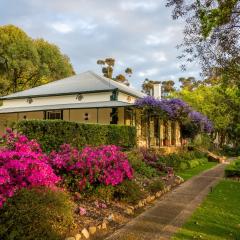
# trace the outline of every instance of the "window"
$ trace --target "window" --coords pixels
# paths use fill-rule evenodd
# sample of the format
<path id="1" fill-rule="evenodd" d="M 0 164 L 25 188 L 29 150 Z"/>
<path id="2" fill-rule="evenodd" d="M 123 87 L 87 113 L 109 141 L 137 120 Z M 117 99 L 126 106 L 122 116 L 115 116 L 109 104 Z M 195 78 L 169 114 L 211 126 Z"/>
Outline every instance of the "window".
<path id="1" fill-rule="evenodd" d="M 46 119 L 53 119 L 51 120 L 56 119 L 63 119 L 63 111 L 61 110 L 56 111 L 58 110 L 54 111 L 46 111 Z"/>
<path id="2" fill-rule="evenodd" d="M 118 122 L 118 109 L 116 108 L 112 108 L 112 113 L 111 111 L 110 116 L 112 120 L 111 119 L 110 124 L 117 124 Z"/>
<path id="3" fill-rule="evenodd" d="M 89 120 L 89 116 L 88 113 L 85 113 L 84 118 L 85 121 L 88 121 Z"/>

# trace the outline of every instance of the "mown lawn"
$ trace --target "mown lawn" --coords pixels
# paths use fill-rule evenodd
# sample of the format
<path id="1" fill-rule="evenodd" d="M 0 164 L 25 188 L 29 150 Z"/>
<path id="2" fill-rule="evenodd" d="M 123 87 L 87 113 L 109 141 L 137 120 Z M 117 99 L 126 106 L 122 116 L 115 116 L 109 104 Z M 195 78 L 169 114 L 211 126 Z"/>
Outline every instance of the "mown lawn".
<path id="1" fill-rule="evenodd" d="M 179 172 L 178 172 L 175 174 L 181 177 L 185 180 L 187 180 L 200 173 L 213 167 L 217 165 L 217 163 L 215 162 L 207 162 L 206 164 L 200 165 L 194 168 L 190 169 L 183 170 Z"/>
<path id="2" fill-rule="evenodd" d="M 240 240 L 240 203 L 239 205 L 240 197 L 240 183 L 235 181 L 227 180 L 222 180 L 207 197 L 205 201 L 201 205 L 183 227 L 171 240 L 186 240 L 190 239 L 211 240 Z"/>

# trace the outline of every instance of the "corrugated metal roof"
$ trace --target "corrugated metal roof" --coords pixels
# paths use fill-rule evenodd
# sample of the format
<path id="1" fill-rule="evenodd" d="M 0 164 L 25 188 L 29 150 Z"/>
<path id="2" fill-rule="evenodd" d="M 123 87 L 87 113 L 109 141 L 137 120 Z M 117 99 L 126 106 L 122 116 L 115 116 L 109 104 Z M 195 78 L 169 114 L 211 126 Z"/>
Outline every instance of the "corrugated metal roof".
<path id="1" fill-rule="evenodd" d="M 106 101 L 102 102 L 92 102 L 86 103 L 66 104 L 51 105 L 35 106 L 24 107 L 8 108 L 1 108 L 0 110 L 0 114 L 6 113 L 10 113 L 29 112 L 38 111 L 49 110 L 76 109 L 98 108 L 117 107 L 121 107 L 134 106 L 134 104 L 131 104 L 119 101 Z"/>
<path id="2" fill-rule="evenodd" d="M 137 97 L 143 97 L 144 95 L 143 93 L 125 85 L 117 82 L 113 80 L 100 76 L 91 71 L 87 71 L 77 75 L 60 80 L 59 80 L 30 89 L 5 96 L 0 99 L 8 99 L 15 98 L 32 97 L 43 96 L 58 95 L 76 93 L 90 92 L 103 91 L 110 91 L 116 89 L 120 89 L 118 90 Z"/>

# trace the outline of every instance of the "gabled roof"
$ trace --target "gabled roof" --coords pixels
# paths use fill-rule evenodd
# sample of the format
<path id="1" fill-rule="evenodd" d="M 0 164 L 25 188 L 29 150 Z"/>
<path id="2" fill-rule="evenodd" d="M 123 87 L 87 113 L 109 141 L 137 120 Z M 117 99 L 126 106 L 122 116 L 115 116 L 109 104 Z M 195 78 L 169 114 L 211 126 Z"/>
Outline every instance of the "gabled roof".
<path id="1" fill-rule="evenodd" d="M 143 97 L 144 95 L 143 93 L 125 85 L 117 82 L 113 80 L 100 76 L 91 71 L 87 71 L 80 74 L 76 75 L 70 77 L 45 84 L 34 88 L 19 92 L 8 95 L 1 98 L 2 99 L 8 99 L 19 98 L 32 97 L 65 95 L 70 94 L 81 93 L 102 92 L 107 91 L 111 91 L 117 89 L 120 91 L 136 97 Z"/>

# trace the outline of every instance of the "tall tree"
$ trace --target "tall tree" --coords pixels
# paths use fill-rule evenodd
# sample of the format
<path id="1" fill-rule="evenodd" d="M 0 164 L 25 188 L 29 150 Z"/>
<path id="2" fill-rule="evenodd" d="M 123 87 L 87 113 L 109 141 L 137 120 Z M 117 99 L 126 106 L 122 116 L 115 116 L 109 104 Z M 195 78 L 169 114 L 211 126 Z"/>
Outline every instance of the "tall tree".
<path id="1" fill-rule="evenodd" d="M 75 73 L 71 64 L 70 65 L 70 60 L 68 56 L 61 53 L 60 49 L 55 44 L 51 44 L 46 41 L 43 39 L 37 39 L 33 41 L 34 45 L 36 48 L 40 59 L 40 63 L 38 69 L 38 76 L 34 78 L 30 85 L 34 86 L 39 85 L 48 82 L 67 77 L 72 75 L 75 74 Z"/>
<path id="2" fill-rule="evenodd" d="M 179 86 L 183 89 L 186 89 L 190 91 L 191 91 L 197 88 L 202 82 L 199 80 L 197 80 L 193 77 L 183 77 L 179 78 L 179 81 L 181 85 Z"/>
<path id="3" fill-rule="evenodd" d="M 218 69 L 218 75 L 221 75 L 221 81 L 227 85 L 234 84 L 240 85 L 239 77 L 240 73 L 240 0 L 191 0 L 187 1 L 183 0 L 167 0 L 167 7 L 173 7 L 173 19 L 184 18 L 186 21 L 184 35 L 184 42 L 180 46 L 184 50 L 180 58 L 186 58 L 187 61 L 192 61 L 197 58 L 202 66 L 203 74 L 207 76 L 212 75 L 212 71 Z"/>
<path id="4" fill-rule="evenodd" d="M 162 91 L 165 95 L 169 95 L 167 94 L 174 92 L 176 90 L 174 86 L 175 84 L 176 83 L 172 80 L 165 80 L 167 81 L 162 81 Z"/>
<path id="5" fill-rule="evenodd" d="M 240 103 L 240 99 L 238 95 L 238 91 L 237 87 L 229 87 L 225 89 L 218 85 L 208 86 L 203 84 L 192 90 L 184 88 L 173 95 L 179 97 L 188 103 L 195 109 L 201 112 L 210 118 L 214 124 L 215 132 L 220 138 L 220 145 L 223 145 L 227 137 L 228 141 L 235 145 L 239 145 L 240 139 L 239 125 L 240 119 L 239 109 Z"/>
<path id="6" fill-rule="evenodd" d="M 161 89 L 162 93 L 162 97 L 167 97 L 168 95 L 176 90 L 174 86 L 175 84 L 175 82 L 171 80 L 165 80 L 167 81 L 162 81 L 162 85 Z M 142 92 L 148 94 L 146 95 L 150 95 L 153 89 L 153 86 L 156 81 L 150 80 L 147 78 L 146 78 L 143 83 L 142 86 Z M 159 83 L 158 80 L 157 83 Z"/>
<path id="7" fill-rule="evenodd" d="M 129 82 L 126 76 L 131 77 L 133 70 L 130 68 L 129 67 L 125 69 L 125 76 L 124 74 L 120 74 L 114 77 L 113 76 L 114 69 L 115 63 L 115 59 L 111 58 L 107 58 L 104 60 L 101 59 L 97 60 L 97 64 L 101 66 L 102 72 L 104 76 L 104 77 L 109 78 L 118 82 L 122 83 L 126 85 L 129 85 Z"/>
<path id="8" fill-rule="evenodd" d="M 18 27 L 12 25 L 0 26 L 0 85 L 1 87 L 0 94 L 3 95 L 37 86 L 41 84 L 74 74 L 72 66 L 66 56 L 62 55 L 59 49 L 54 45 L 48 43 L 43 40 L 34 40 Z"/>
<path id="9" fill-rule="evenodd" d="M 147 78 L 146 78 L 143 83 L 142 86 L 142 92 L 148 95 L 151 95 L 152 89 L 153 91 L 153 86 L 155 81 L 151 80 L 150 80 Z"/>

